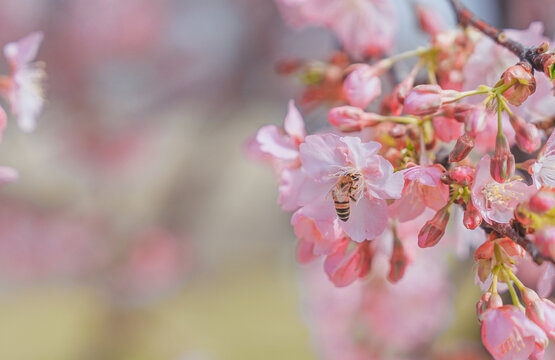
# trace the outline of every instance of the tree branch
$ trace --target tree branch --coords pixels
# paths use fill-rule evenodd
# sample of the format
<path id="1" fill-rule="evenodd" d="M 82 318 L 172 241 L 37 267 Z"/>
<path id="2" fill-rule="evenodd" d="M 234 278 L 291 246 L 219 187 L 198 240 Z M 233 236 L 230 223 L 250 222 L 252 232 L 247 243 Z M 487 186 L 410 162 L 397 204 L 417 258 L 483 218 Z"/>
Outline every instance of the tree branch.
<path id="1" fill-rule="evenodd" d="M 534 244 L 519 233 L 515 228 L 509 224 L 505 224 L 494 222 L 490 225 L 485 222 L 482 222 L 482 226 L 487 227 L 491 229 L 500 235 L 504 236 L 509 238 L 522 247 L 528 252 L 536 263 L 541 265 L 544 261 L 548 261 L 555 264 L 555 260 L 548 257 L 543 256 L 537 249 Z"/>
<path id="2" fill-rule="evenodd" d="M 498 44 L 506 48 L 518 57 L 522 61 L 528 62 L 536 71 L 545 72 L 546 64 L 554 63 L 555 53 L 543 54 L 549 49 L 549 44 L 543 43 L 534 47 L 528 47 L 514 40 L 508 38 L 504 32 L 488 24 L 484 21 L 478 18 L 458 0 L 449 0 L 456 14 L 458 23 L 463 26 L 472 26 L 490 38 Z M 551 75 L 546 73 L 548 77 Z"/>

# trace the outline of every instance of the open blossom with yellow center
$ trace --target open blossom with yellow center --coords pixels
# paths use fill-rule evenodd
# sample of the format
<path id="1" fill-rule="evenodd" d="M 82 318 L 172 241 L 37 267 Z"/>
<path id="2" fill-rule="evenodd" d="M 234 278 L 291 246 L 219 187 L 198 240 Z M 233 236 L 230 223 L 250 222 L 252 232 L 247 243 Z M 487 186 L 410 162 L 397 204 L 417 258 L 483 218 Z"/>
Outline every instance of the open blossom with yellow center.
<path id="1" fill-rule="evenodd" d="M 535 186 L 530 186 L 517 179 L 506 182 L 502 184 L 496 182 L 490 175 L 490 160 L 489 155 L 485 155 L 480 161 L 477 166 L 476 173 L 476 177 L 473 183 L 471 192 L 473 204 L 480 212 L 484 220 L 489 223 L 493 221 L 500 223 L 508 223 L 513 217 L 515 207 L 521 202 L 527 200 L 535 191 Z"/>

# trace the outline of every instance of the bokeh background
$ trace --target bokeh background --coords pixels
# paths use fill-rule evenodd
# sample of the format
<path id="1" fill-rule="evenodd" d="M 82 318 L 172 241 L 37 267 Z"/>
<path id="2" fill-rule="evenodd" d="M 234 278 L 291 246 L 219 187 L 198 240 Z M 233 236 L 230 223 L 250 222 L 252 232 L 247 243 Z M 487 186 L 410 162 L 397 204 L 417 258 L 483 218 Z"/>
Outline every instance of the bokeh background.
<path id="1" fill-rule="evenodd" d="M 317 358 L 300 304 L 302 289 L 295 260 L 295 241 L 288 215 L 276 206 L 277 188 L 271 170 L 248 161 L 243 150 L 244 141 L 263 124 L 283 122 L 287 101 L 299 94 L 300 86 L 293 79 L 280 77 L 274 72 L 275 61 L 285 57 L 324 59 L 338 44 L 325 29 L 292 30 L 285 26 L 272 0 L 3 0 L 0 4 L 0 45 L 40 29 L 46 35 L 37 59 L 47 64 L 47 104 L 34 133 L 24 135 L 11 120 L 0 147 L 0 164 L 17 168 L 21 179 L 0 189 L 0 359 L 21 360 L 105 359 L 110 360 L 311 359 Z M 496 26 L 523 28 L 532 20 L 544 20 L 546 35 L 554 38 L 554 1 L 473 1 L 464 2 Z M 400 25 L 397 50 L 405 50 L 426 42 L 426 36 L 417 29 L 409 0 L 396 0 Z M 471 314 L 444 335 L 475 338 L 477 327 Z M 446 1 L 427 1 L 445 16 L 446 23 L 455 23 Z M 479 296 L 470 276 L 460 281 L 467 286 L 469 303 Z M 308 128 L 314 130 L 322 121 L 322 111 L 307 116 Z M 0 70 L 8 72 L 8 65 L 2 58 Z"/>

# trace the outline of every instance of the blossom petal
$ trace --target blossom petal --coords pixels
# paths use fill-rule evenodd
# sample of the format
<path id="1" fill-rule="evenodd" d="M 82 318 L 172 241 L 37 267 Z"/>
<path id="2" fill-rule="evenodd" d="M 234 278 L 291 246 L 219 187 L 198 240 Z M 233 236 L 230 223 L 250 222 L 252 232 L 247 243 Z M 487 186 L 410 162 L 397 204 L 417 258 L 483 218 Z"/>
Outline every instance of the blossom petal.
<path id="1" fill-rule="evenodd" d="M 363 196 L 357 203 L 351 205 L 349 221 L 344 222 L 340 222 L 340 224 L 347 235 L 351 237 L 353 241 L 360 242 L 373 239 L 380 235 L 385 230 L 387 223 L 387 205 L 385 201 L 380 199 L 373 199 L 371 200 Z"/>
<path id="2" fill-rule="evenodd" d="M 34 32 L 15 42 L 11 42 L 5 45 L 3 50 L 5 56 L 9 61 L 12 68 L 16 68 L 26 64 L 30 62 L 35 58 L 41 43 L 43 39 L 43 32 Z"/>
<path id="3" fill-rule="evenodd" d="M 300 154 L 303 166 L 308 176 L 313 178 L 317 181 L 327 181 L 329 175 L 337 171 L 346 164 L 346 160 L 344 152 L 339 148 L 340 140 L 338 136 L 331 134 L 325 134 L 321 135 L 310 135 L 306 137 L 305 142 L 300 145 Z"/>
<path id="4" fill-rule="evenodd" d="M 363 169 L 368 162 L 374 161 L 373 157 L 378 151 L 382 146 L 380 143 L 372 141 L 367 142 L 363 144 L 361 139 L 357 137 L 352 137 L 342 137 L 341 141 L 347 145 L 348 151 L 347 157 L 356 168 Z"/>
<path id="5" fill-rule="evenodd" d="M 277 125 L 266 125 L 258 130 L 256 137 L 257 142 L 260 144 L 260 150 L 282 160 L 295 160 L 298 156 L 298 152 L 295 146 L 289 137 L 287 137 Z"/>
<path id="6" fill-rule="evenodd" d="M 299 142 L 302 142 L 306 136 L 305 124 L 301 115 L 299 111 L 295 105 L 293 100 L 290 100 L 288 106 L 288 112 L 284 121 L 284 129 L 286 133 L 295 139 Z"/>

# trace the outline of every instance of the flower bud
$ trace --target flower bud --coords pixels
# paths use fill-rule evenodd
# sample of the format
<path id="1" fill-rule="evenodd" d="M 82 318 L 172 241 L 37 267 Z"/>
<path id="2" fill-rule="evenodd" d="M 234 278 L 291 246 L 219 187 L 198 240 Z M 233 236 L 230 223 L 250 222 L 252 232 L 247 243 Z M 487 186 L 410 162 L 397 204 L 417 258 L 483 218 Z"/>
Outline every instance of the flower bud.
<path id="1" fill-rule="evenodd" d="M 528 288 L 524 288 L 521 292 L 523 300 L 526 306 L 526 316 L 542 329 L 551 338 L 555 338 L 555 304 L 548 299 L 540 298 L 536 292 Z"/>
<path id="2" fill-rule="evenodd" d="M 442 96 L 442 89 L 437 85 L 419 85 L 412 89 L 407 96 L 404 102 L 404 111 L 408 114 L 418 116 L 429 115 L 438 111 L 443 103 Z"/>
<path id="3" fill-rule="evenodd" d="M 364 109 L 377 97 L 381 95 L 381 82 L 379 78 L 381 70 L 376 67 L 374 67 L 364 64 L 360 64 L 347 76 L 343 84 L 343 93 L 345 97 L 351 105 Z"/>
<path id="4" fill-rule="evenodd" d="M 515 139 L 517 144 L 520 149 L 526 152 L 531 153 L 537 150 L 541 144 L 541 140 L 539 132 L 536 126 L 531 123 L 527 122 L 522 118 L 514 113 L 510 118 L 510 122 L 515 132 Z"/>
<path id="5" fill-rule="evenodd" d="M 481 106 L 477 106 L 471 111 L 467 112 L 467 115 L 465 119 L 465 132 L 469 134 L 470 136 L 475 137 L 486 128 L 487 122 L 487 112 L 485 108 Z"/>
<path id="6" fill-rule="evenodd" d="M 475 143 L 474 142 L 474 138 L 465 133 L 459 137 L 449 157 L 449 162 L 458 162 L 462 160 L 467 157 L 467 156 L 471 151 L 474 147 Z"/>
<path id="7" fill-rule="evenodd" d="M 340 130 L 344 132 L 360 131 L 365 127 L 372 126 L 377 124 L 377 115 L 375 114 L 365 112 L 359 108 L 350 106 L 343 106 L 330 109 L 328 113 L 328 121 Z"/>
<path id="8" fill-rule="evenodd" d="M 344 238 L 341 242 L 337 243 L 330 253 L 326 258 L 324 262 L 324 270 L 327 274 L 329 278 L 337 287 L 341 287 L 349 285 L 357 279 L 366 275 L 370 268 L 370 263 L 373 253 L 370 247 L 370 242 L 366 241 L 359 243 L 352 242 L 349 238 Z"/>
<path id="9" fill-rule="evenodd" d="M 430 247 L 436 245 L 444 234 L 447 223 L 449 219 L 450 213 L 450 209 L 448 205 L 439 210 L 434 216 L 431 220 L 427 221 L 420 231 L 418 235 L 418 244 L 420 248 Z"/>
<path id="10" fill-rule="evenodd" d="M 532 66 L 527 62 L 520 62 L 510 67 L 502 74 L 501 78 L 504 84 L 512 84 L 512 86 L 504 92 L 503 96 L 513 105 L 518 106 L 522 104 L 527 98 L 535 92 L 536 86 L 535 78 L 532 73 Z"/>
<path id="11" fill-rule="evenodd" d="M 471 199 L 467 204 L 465 212 L 464 211 L 463 223 L 466 228 L 472 230 L 476 228 L 481 224 L 482 220 L 482 216 L 480 212 L 474 205 Z"/>
<path id="12" fill-rule="evenodd" d="M 493 179 L 498 183 L 502 183 L 509 179 L 514 175 L 515 169 L 515 160 L 513 154 L 511 153 L 508 141 L 506 137 L 502 132 L 496 138 L 496 143 L 494 156 L 491 158 L 490 169 L 490 173 Z"/>
<path id="13" fill-rule="evenodd" d="M 540 190 L 530 197 L 528 206 L 531 211 L 537 214 L 543 214 L 555 207 L 555 188 L 549 187 L 542 187 Z"/>
<path id="14" fill-rule="evenodd" d="M 397 238 L 394 243 L 393 252 L 390 261 L 390 271 L 388 275 L 388 280 L 393 283 L 395 283 L 400 280 L 403 276 L 407 265 L 408 265 L 409 261 L 403 246 L 401 242 Z"/>

